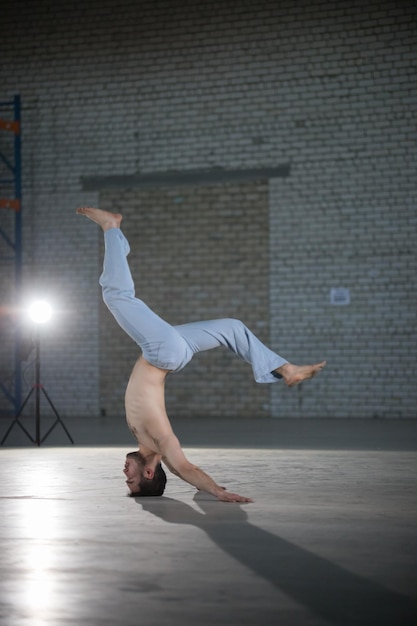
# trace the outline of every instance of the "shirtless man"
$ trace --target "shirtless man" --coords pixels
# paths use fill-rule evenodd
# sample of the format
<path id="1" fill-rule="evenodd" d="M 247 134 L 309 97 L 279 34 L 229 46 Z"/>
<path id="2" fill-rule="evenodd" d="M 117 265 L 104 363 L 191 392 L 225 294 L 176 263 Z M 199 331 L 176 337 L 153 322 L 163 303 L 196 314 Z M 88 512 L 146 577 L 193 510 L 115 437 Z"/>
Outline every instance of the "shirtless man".
<path id="1" fill-rule="evenodd" d="M 199 490 L 206 491 L 222 501 L 231 502 L 252 502 L 250 498 L 233 493 L 220 486 L 202 470 L 188 461 L 172 429 L 165 407 L 165 383 L 168 373 L 181 370 L 191 359 L 195 353 L 222 345 L 226 346 L 251 364 L 256 382 L 272 383 L 282 378 L 288 386 L 293 386 L 316 375 L 325 365 L 325 361 L 312 365 L 298 366 L 290 363 L 262 344 L 251 331 L 238 320 L 228 319 L 197 322 L 173 327 L 159 317 L 142 301 L 135 297 L 134 285 L 126 258 L 130 250 L 129 245 L 120 228 L 123 215 L 83 206 L 76 211 L 98 224 L 104 232 L 105 246 L 103 272 L 100 278 L 104 301 L 121 327 L 140 346 L 142 354 L 134 366 L 126 391 L 125 402 L 127 422 L 139 445 L 139 451 L 127 454 L 124 470 L 131 496 L 163 495 L 167 478 L 160 461 L 173 473 Z"/>

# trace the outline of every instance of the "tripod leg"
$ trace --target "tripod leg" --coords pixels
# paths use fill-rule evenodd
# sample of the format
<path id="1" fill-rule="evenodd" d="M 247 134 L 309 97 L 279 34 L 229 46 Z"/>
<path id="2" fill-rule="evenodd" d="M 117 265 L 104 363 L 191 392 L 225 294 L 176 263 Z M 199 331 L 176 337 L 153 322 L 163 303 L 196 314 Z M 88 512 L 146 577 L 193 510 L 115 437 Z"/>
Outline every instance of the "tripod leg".
<path id="1" fill-rule="evenodd" d="M 52 402 L 48 394 L 43 386 L 41 386 L 41 389 L 46 398 L 56 417 L 56 421 L 44 436 L 41 442 L 43 442 L 59 422 L 69 439 L 72 444 L 75 444 L 70 434 Z"/>
<path id="2" fill-rule="evenodd" d="M 34 390 L 34 386 L 32 388 L 22 404 L 17 414 L 12 422 L 9 427 L 0 444 L 1 446 L 5 442 L 8 436 L 15 424 L 18 424 L 32 442 L 36 441 L 30 436 L 30 435 L 27 431 L 22 425 L 19 420 L 19 418 L 21 415 Z"/>

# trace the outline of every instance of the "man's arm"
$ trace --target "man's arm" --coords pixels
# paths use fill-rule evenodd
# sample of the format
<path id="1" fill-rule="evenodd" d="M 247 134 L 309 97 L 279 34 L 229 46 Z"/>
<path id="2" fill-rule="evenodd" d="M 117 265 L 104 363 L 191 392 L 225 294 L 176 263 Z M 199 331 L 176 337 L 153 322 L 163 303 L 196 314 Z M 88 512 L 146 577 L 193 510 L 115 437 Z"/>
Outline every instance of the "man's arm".
<path id="1" fill-rule="evenodd" d="M 216 484 L 211 477 L 198 467 L 190 463 L 186 458 L 182 450 L 179 442 L 176 436 L 172 433 L 167 439 L 160 443 L 162 459 L 170 471 L 185 481 L 191 484 L 200 490 L 208 492 L 222 501 L 233 502 L 252 502 L 251 499 L 227 491 L 222 487 Z"/>

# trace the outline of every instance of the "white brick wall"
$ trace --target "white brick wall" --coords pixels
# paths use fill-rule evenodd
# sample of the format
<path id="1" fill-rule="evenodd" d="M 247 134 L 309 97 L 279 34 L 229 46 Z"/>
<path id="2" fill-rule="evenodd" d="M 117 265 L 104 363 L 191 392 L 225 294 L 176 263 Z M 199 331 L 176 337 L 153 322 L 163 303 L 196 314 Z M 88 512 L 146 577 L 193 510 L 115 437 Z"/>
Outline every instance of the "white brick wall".
<path id="1" fill-rule="evenodd" d="M 3 0 L 0 27 L 0 100 L 19 92 L 23 108 L 23 128 L 25 275 L 28 286 L 46 286 L 63 301 L 62 321 L 46 347 L 45 384 L 59 395 L 59 409 L 65 415 L 96 414 L 99 408 L 97 303 L 98 237 L 72 213 L 77 205 L 98 202 L 98 194 L 82 192 L 81 175 L 128 174 L 215 167 L 230 168 L 268 167 L 291 162 L 291 177 L 271 182 L 271 342 L 294 360 L 329 358 L 327 373 L 300 390 L 270 389 L 274 416 L 415 417 L 416 277 L 415 109 L 416 13 L 413 1 L 317 2 L 221 0 L 156 2 L 93 0 L 77 3 L 58 3 L 47 0 Z M 347 286 L 352 294 L 351 306 L 336 308 L 329 305 L 330 287 Z"/>

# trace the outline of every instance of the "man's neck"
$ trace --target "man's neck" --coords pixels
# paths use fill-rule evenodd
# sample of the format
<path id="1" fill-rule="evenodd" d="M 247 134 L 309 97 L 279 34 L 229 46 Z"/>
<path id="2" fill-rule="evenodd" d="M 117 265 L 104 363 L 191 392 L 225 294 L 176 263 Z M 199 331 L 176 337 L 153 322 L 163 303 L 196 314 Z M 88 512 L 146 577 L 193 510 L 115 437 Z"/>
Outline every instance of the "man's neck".
<path id="1" fill-rule="evenodd" d="M 161 460 L 162 456 L 156 453 L 145 446 L 141 444 L 140 443 L 139 450 L 140 454 L 142 455 L 146 462 L 146 465 L 152 466 L 156 466 Z"/>

